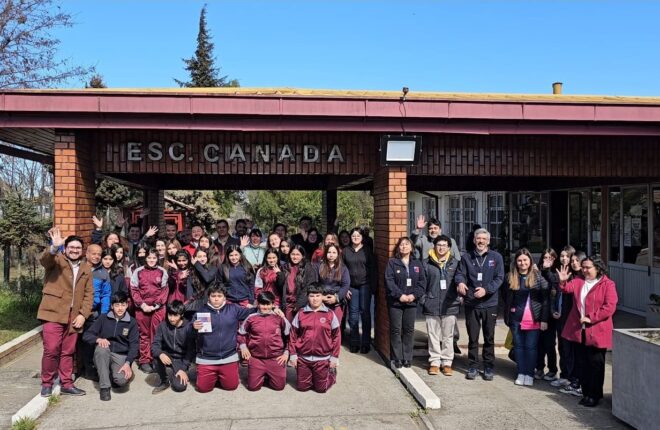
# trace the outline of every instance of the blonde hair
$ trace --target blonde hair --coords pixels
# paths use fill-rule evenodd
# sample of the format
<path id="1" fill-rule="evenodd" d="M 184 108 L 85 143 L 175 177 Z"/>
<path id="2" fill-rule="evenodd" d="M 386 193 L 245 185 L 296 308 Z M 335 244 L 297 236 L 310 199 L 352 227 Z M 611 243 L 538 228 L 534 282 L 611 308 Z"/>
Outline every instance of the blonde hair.
<path id="1" fill-rule="evenodd" d="M 520 290 L 520 285 L 519 280 L 521 275 L 518 270 L 516 262 L 518 258 L 522 255 L 526 256 L 530 262 L 530 267 L 526 277 L 525 286 L 527 289 L 533 288 L 536 283 L 538 272 L 537 268 L 534 265 L 534 261 L 532 256 L 528 249 L 524 248 L 520 248 L 516 253 L 511 263 L 511 268 L 508 277 L 509 289 L 514 290 Z"/>

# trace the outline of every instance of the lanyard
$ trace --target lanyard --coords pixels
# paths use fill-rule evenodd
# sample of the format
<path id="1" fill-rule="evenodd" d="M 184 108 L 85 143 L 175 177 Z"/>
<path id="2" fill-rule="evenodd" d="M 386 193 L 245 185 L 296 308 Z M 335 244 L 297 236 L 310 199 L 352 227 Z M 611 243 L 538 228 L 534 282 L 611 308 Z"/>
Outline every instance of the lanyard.
<path id="1" fill-rule="evenodd" d="M 483 271 L 483 266 L 487 258 L 487 252 L 485 253 L 481 262 L 480 264 L 479 261 L 479 256 L 478 256 L 475 251 L 475 261 L 479 267 L 480 271 L 484 272 Z"/>

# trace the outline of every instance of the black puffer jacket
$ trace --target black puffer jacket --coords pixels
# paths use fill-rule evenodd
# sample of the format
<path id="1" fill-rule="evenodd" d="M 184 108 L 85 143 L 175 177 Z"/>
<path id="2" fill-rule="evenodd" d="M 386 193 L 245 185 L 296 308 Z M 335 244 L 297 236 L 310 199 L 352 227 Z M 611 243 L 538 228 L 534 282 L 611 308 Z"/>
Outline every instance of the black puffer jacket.
<path id="1" fill-rule="evenodd" d="M 425 260 L 424 265 L 426 276 L 426 291 L 420 302 L 423 306 L 423 311 L 424 315 L 436 316 L 457 315 L 460 309 L 460 303 L 456 289 L 456 285 L 453 281 L 459 262 L 452 254 L 442 269 L 439 263 L 430 257 Z M 441 282 L 444 278 L 446 282 L 446 288 L 441 290 Z"/>
<path id="2" fill-rule="evenodd" d="M 533 318 L 535 322 L 548 322 L 550 316 L 549 283 L 542 277 L 540 272 L 536 271 L 536 281 L 533 287 L 529 289 L 522 284 L 518 290 L 513 290 L 507 285 L 506 290 L 504 320 L 506 325 L 510 327 L 512 315 L 514 315 L 513 307 L 515 302 L 516 295 L 524 294 L 526 295 L 529 290 L 530 304 Z M 507 282 L 508 285 L 508 277 Z"/>

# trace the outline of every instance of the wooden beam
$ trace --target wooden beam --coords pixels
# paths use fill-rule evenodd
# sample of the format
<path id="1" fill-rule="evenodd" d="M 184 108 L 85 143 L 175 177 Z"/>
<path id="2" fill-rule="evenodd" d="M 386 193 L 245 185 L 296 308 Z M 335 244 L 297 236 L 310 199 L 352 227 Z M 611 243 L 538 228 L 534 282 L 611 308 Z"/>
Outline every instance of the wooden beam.
<path id="1" fill-rule="evenodd" d="M 47 155 L 17 148 L 1 144 L 0 145 L 0 154 L 3 154 L 37 162 L 44 164 L 50 165 L 54 165 L 54 157 L 51 155 Z"/>

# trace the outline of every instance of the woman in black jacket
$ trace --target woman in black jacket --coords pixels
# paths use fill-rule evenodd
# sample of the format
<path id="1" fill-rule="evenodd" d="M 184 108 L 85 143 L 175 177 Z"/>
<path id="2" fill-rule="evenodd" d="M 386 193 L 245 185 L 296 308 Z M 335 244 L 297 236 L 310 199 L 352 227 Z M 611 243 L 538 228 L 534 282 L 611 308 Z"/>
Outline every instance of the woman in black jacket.
<path id="1" fill-rule="evenodd" d="M 540 332 L 546 330 L 550 312 L 548 283 L 533 265 L 533 259 L 531 254 L 525 247 L 516 252 L 508 277 L 508 287 L 506 291 L 504 320 L 511 330 L 513 335 L 514 351 L 518 372 L 518 376 L 514 383 L 518 385 L 532 386 L 534 379 L 534 369 L 537 358 L 537 351 Z"/>
<path id="2" fill-rule="evenodd" d="M 397 242 L 393 257 L 388 262 L 385 272 L 385 286 L 389 311 L 390 327 L 390 344 L 392 364 L 397 368 L 411 366 L 414 336 L 414 326 L 417 309 L 417 300 L 423 296 L 426 285 L 425 273 L 421 262 L 412 256 L 413 246 L 411 240 L 407 237 L 402 237 Z"/>
<path id="3" fill-rule="evenodd" d="M 544 250 L 538 265 L 542 276 L 548 283 L 549 288 L 550 316 L 548 320 L 548 330 L 541 332 L 539 342 L 535 376 L 535 379 L 542 379 L 548 381 L 553 381 L 558 378 L 557 355 L 556 349 L 557 329 L 557 322 L 561 314 L 560 310 L 561 302 L 559 298 L 561 293 L 559 287 L 559 278 L 556 271 L 559 266 L 559 260 L 556 253 L 553 249 L 549 248 Z M 547 355 L 547 362 L 548 372 L 547 375 L 544 371 L 546 363 L 545 358 Z"/>

